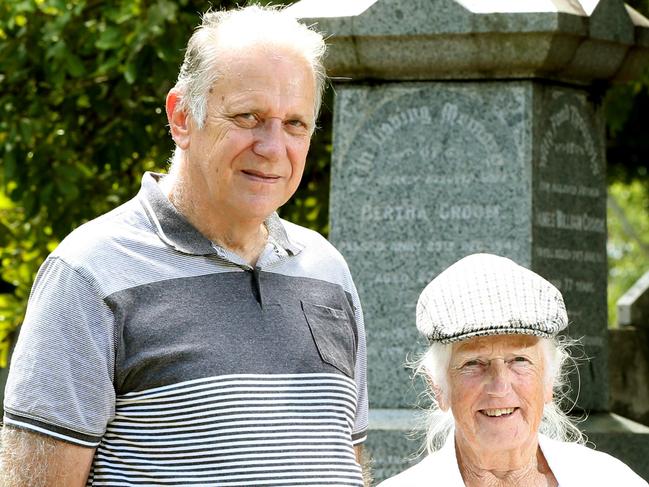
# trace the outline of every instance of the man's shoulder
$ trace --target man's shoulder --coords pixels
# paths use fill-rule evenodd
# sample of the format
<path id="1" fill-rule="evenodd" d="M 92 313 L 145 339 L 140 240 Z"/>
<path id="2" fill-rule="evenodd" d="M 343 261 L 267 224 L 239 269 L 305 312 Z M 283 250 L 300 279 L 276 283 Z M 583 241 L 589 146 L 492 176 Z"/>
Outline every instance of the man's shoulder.
<path id="1" fill-rule="evenodd" d="M 316 231 L 289 221 L 283 218 L 280 218 L 289 238 L 293 240 L 297 240 L 304 245 L 310 243 L 323 243 L 331 245 L 326 239 L 326 238 Z"/>
<path id="2" fill-rule="evenodd" d="M 79 226 L 63 239 L 51 255 L 64 261 L 73 267 L 83 266 L 87 263 L 101 259 L 103 255 L 111 252 L 123 242 L 133 237 L 146 228 L 145 216 L 138 201 L 134 198 L 106 213 Z"/>
<path id="3" fill-rule="evenodd" d="M 342 286 L 344 290 L 356 295 L 356 291 L 348 265 L 341 253 L 324 237 L 316 231 L 295 224 L 285 220 L 281 220 L 289 240 L 293 246 L 300 249 L 294 257 L 286 260 L 283 268 L 277 271 L 290 275 L 306 277 L 325 281 Z"/>
<path id="4" fill-rule="evenodd" d="M 316 231 L 296 224 L 283 219 L 280 219 L 287 233 L 289 240 L 296 243 L 305 250 L 312 252 L 319 252 L 324 259 L 326 257 L 345 262 L 342 256 L 332 243 L 328 241 L 325 237 Z"/>

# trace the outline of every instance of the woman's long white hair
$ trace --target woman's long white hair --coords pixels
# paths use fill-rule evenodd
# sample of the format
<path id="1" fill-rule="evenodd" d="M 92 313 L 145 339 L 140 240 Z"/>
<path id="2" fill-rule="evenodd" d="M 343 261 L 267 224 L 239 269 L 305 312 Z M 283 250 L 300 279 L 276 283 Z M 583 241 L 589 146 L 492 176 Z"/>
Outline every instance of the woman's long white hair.
<path id="1" fill-rule="evenodd" d="M 553 339 L 541 339 L 545 360 L 545 381 L 552 381 L 553 393 L 553 400 L 545 406 L 539 432 L 553 439 L 579 443 L 585 443 L 586 439 L 575 423 L 561 407 L 566 405 L 569 412 L 574 403 L 569 399 L 570 387 L 568 378 L 573 369 L 577 370 L 575 359 L 570 355 L 570 350 L 580 343 L 576 340 L 562 335 Z M 426 449 L 431 453 L 442 448 L 447 438 L 454 430 L 454 420 L 450 407 L 446 412 L 440 409 L 436 395 L 448 393 L 447 375 L 452 351 L 452 344 L 433 343 L 423 355 L 412 365 L 416 375 L 422 375 L 429 387 L 428 391 L 432 404 L 427 413 Z"/>

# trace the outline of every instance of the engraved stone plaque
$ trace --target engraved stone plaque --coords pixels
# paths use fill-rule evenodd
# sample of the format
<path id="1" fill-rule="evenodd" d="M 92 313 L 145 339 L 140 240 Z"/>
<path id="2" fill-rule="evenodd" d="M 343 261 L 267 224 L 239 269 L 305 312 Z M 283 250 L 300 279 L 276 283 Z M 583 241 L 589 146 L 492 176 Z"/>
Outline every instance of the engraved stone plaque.
<path id="1" fill-rule="evenodd" d="M 331 207 L 331 240 L 348 260 L 362 300 L 367 324 L 370 396 L 373 408 L 408 408 L 416 404 L 420 385 L 413 384 L 405 364 L 425 348 L 415 328 L 415 306 L 419 293 L 433 277 L 459 258 L 475 252 L 489 252 L 509 257 L 554 282 L 564 293 L 571 321 L 570 334 L 583 338 L 586 354 L 594 359 L 580 368 L 582 382 L 579 403 L 583 408 L 606 410 L 606 318 L 605 187 L 603 150 L 598 118 L 580 91 L 522 81 L 503 83 L 410 83 L 338 87 L 335 109 Z"/>
<path id="2" fill-rule="evenodd" d="M 582 363 L 579 369 L 580 386 L 574 378 L 572 387 L 575 394 L 579 393 L 579 406 L 594 410 L 608 409 L 607 305 L 606 300 L 607 275 L 606 252 L 606 190 L 603 123 L 582 90 L 537 85 L 535 100 L 535 148 L 533 238 L 533 268 L 557 286 L 563 294 L 570 320 L 569 331 L 571 336 L 581 338 L 584 354 L 588 361 Z"/>
<path id="3" fill-rule="evenodd" d="M 531 167 L 528 161 L 531 153 L 530 125 L 524 110 L 531 102 L 531 88 L 521 83 L 500 84 L 404 83 L 397 85 L 338 87 L 335 107 L 331 210 L 331 240 L 349 261 L 363 303 L 368 331 L 370 397 L 374 408 L 410 407 L 416 402 L 416 394 L 403 363 L 423 348 L 415 327 L 415 306 L 419 293 L 434 276 L 461 256 L 482 251 L 509 256 L 527 266 L 530 262 Z"/>

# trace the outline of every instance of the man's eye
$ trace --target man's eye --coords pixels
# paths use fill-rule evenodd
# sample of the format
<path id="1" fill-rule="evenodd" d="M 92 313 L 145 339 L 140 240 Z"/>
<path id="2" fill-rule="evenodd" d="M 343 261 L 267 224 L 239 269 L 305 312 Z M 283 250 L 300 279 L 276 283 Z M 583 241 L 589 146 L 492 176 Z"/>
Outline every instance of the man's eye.
<path id="1" fill-rule="evenodd" d="M 292 119 L 294 120 L 289 120 L 285 122 L 285 124 L 289 130 L 293 133 L 298 133 L 300 134 L 308 132 L 308 128 L 306 123 L 301 120 L 297 119 Z"/>

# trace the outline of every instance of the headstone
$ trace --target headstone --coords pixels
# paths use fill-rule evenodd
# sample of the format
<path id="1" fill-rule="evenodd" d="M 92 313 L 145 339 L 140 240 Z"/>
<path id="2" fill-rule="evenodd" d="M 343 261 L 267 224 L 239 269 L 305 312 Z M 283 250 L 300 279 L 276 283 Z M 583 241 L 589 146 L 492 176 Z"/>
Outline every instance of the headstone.
<path id="1" fill-rule="evenodd" d="M 376 408 L 410 407 L 416 399 L 405 369 L 396 366 L 415 350 L 414 307 L 419 293 L 432 278 L 457 259 L 473 252 L 490 252 L 505 255 L 545 276 L 563 291 L 572 321 L 571 334 L 583 336 L 587 354 L 595 359 L 583 372 L 580 404 L 586 409 L 605 410 L 607 406 L 605 337 L 606 333 L 605 172 L 601 122 L 581 91 L 569 88 L 545 86 L 529 81 L 511 82 L 442 82 L 339 86 L 334 114 L 334 154 L 332 163 L 331 238 L 349 261 L 363 299 L 368 328 L 371 398 Z"/>
<path id="2" fill-rule="evenodd" d="M 610 405 L 611 411 L 637 422 L 649 426 L 649 327 L 624 326 L 619 328 L 609 329 L 610 369 L 609 373 L 610 381 L 609 387 L 611 400 Z M 649 469 L 649 462 L 646 462 L 648 471 Z"/>
<path id="3" fill-rule="evenodd" d="M 648 426 L 649 424 L 649 270 L 634 283 L 634 285 L 617 301 L 618 319 L 619 328 L 609 329 L 611 410 Z"/>
<path id="4" fill-rule="evenodd" d="M 639 67 L 649 64 L 648 21 L 618 0 L 587 1 L 549 0 L 502 2 L 487 0 L 380 0 L 342 3 L 301 0 L 292 9 L 329 35 L 331 46 L 327 69 L 335 82 L 330 238 L 346 257 L 359 290 L 367 323 L 370 405 L 370 432 L 367 445 L 372 454 L 376 481 L 399 472 L 414 461 L 417 448 L 405 445 L 411 425 L 424 426 L 414 411 L 424 385 L 412 381 L 404 364 L 425 349 L 415 330 L 415 305 L 422 288 L 449 264 L 472 252 L 490 252 L 509 257 L 553 281 L 563 292 L 571 322 L 569 334 L 583 338 L 584 355 L 591 359 L 581 365 L 578 407 L 596 416 L 608 411 L 605 134 L 601 108 L 602 86 L 614 78 L 636 76 Z"/>
<path id="5" fill-rule="evenodd" d="M 618 321 L 619 325 L 624 326 L 632 325 L 638 327 L 644 327 L 649 328 L 649 270 L 641 278 L 637 280 L 631 288 L 621 297 L 617 300 Z"/>

